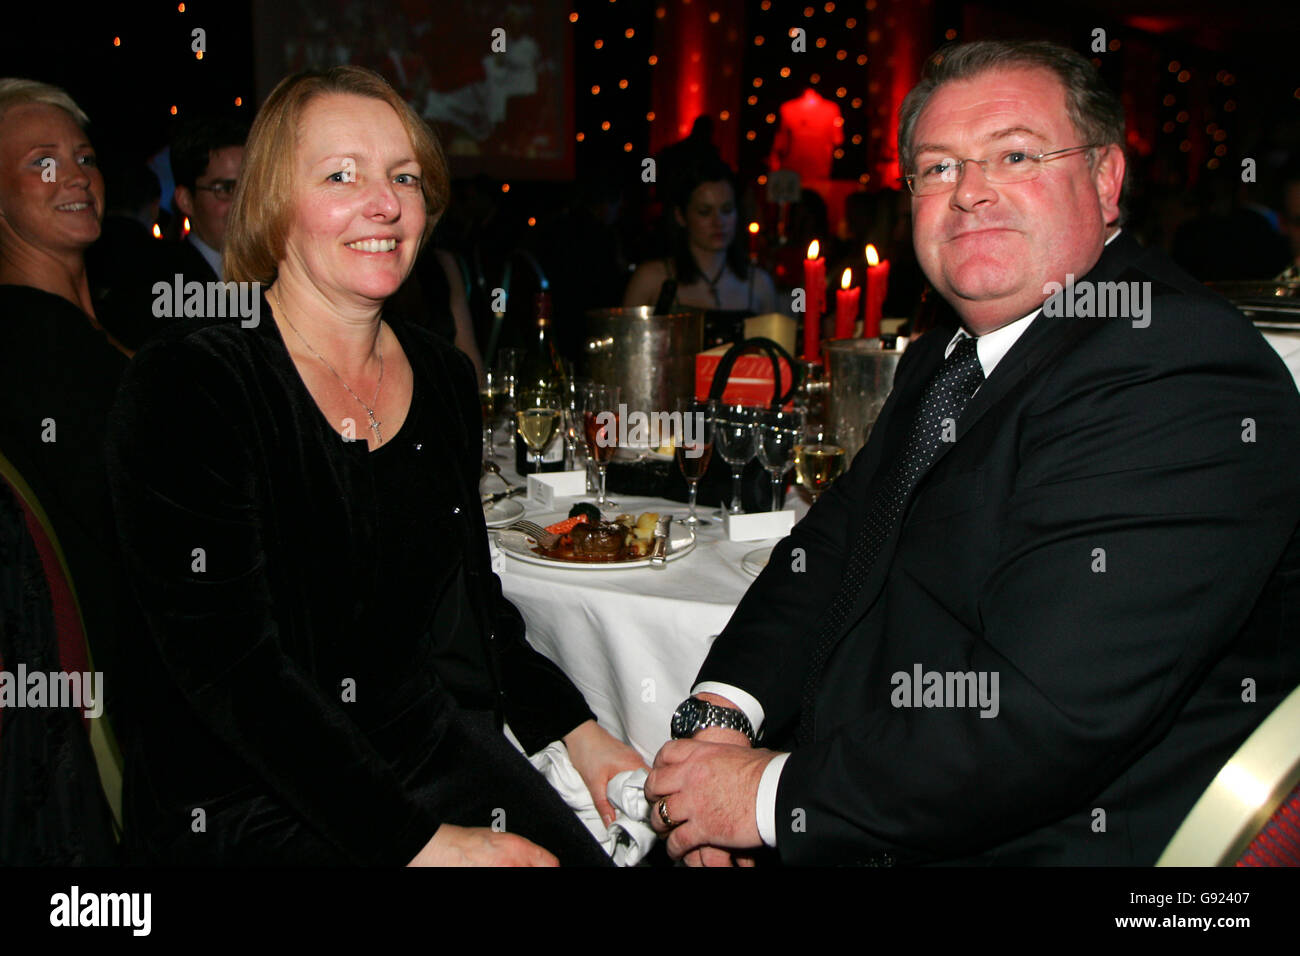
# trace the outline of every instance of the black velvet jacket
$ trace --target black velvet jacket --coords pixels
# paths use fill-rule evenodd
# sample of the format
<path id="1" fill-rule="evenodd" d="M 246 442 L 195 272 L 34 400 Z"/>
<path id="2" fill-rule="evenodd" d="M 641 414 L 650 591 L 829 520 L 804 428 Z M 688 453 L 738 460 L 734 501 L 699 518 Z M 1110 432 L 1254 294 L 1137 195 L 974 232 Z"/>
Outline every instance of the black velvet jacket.
<path id="1" fill-rule="evenodd" d="M 282 806 L 357 862 L 402 863 L 414 856 L 442 821 L 439 808 L 420 796 L 414 768 L 438 743 L 435 726 L 454 704 L 501 713 L 530 752 L 561 736 L 592 716 L 579 693 L 560 670 L 525 643 L 521 616 L 504 598 L 492 569 L 477 488 L 481 450 L 480 414 L 470 362 L 424 329 L 393 321 L 427 415 L 420 435 L 404 427 L 388 442 L 438 503 L 436 565 L 417 571 L 431 591 L 410 596 L 411 607 L 427 606 L 434 591 L 446 595 L 422 633 L 395 633 L 385 575 L 394 554 L 380 547 L 375 473 L 365 441 L 344 442 L 306 390 L 265 301 L 257 327 L 187 322 L 169 329 L 136 356 L 111 415 L 108 460 L 117 522 L 129 569 L 150 624 L 131 669 L 140 707 L 141 743 L 128 761 L 126 812 L 163 841 L 189 823 L 194 806 L 230 816 L 226 836 L 258 838 L 258 806 Z M 453 634 L 434 632 L 451 620 Z"/>

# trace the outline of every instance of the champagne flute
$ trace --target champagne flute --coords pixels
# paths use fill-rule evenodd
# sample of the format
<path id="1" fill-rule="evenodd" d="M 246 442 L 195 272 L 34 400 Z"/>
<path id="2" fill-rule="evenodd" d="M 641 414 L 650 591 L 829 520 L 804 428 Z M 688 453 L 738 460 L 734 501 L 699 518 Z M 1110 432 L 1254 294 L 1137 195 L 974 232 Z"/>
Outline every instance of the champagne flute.
<path id="1" fill-rule="evenodd" d="M 617 505 L 605 495 L 606 468 L 618 446 L 618 429 L 620 388 L 591 382 L 584 390 L 583 414 L 584 428 L 589 456 L 596 466 L 598 478 L 598 493 L 595 503 L 602 511 Z"/>
<path id="2" fill-rule="evenodd" d="M 756 442 L 754 428 L 754 409 L 747 406 L 718 404 L 715 410 L 715 425 L 714 438 L 715 446 L 732 470 L 732 500 L 728 512 L 734 515 L 743 513 L 741 498 L 742 491 L 741 478 L 745 465 L 756 455 Z"/>
<path id="3" fill-rule="evenodd" d="M 772 476 L 772 511 L 779 511 L 783 509 L 782 478 L 794 463 L 793 455 L 795 447 L 801 443 L 804 423 L 803 412 L 796 411 L 765 411 L 759 413 L 757 424 L 758 455 L 763 465 Z"/>
<path id="4" fill-rule="evenodd" d="M 503 348 L 498 350 L 496 369 L 497 387 L 501 396 L 497 413 L 504 420 L 512 419 L 516 412 L 517 372 L 524 350 L 517 348 Z"/>
<path id="5" fill-rule="evenodd" d="M 558 393 L 548 390 L 523 390 L 517 396 L 518 409 L 516 413 L 518 433 L 528 448 L 536 457 L 536 474 L 541 472 L 545 449 L 554 437 L 560 427 L 562 416 Z"/>
<path id="6" fill-rule="evenodd" d="M 807 426 L 804 431 L 803 440 L 795 450 L 795 467 L 799 482 L 807 489 L 815 505 L 819 497 L 844 471 L 847 457 L 845 449 L 836 442 L 834 436 L 823 426 Z"/>
<path id="7" fill-rule="evenodd" d="M 680 414 L 682 426 L 680 434 L 674 436 L 675 455 L 680 469 L 689 486 L 689 516 L 678 521 L 693 528 L 710 522 L 699 517 L 696 512 L 696 499 L 699 482 L 707 470 L 714 449 L 714 424 L 715 402 L 690 398 L 684 398 L 677 401 L 677 410 Z"/>
<path id="8" fill-rule="evenodd" d="M 498 457 L 494 451 L 495 430 L 501 422 L 506 402 L 506 396 L 502 386 L 500 373 L 492 369 L 486 369 L 483 374 L 483 380 L 479 390 L 483 424 L 483 461 L 485 465 L 493 458 Z"/>
<path id="9" fill-rule="evenodd" d="M 566 442 L 566 469 L 575 471 L 581 463 L 585 463 L 587 456 L 585 444 L 584 398 L 586 387 L 592 383 L 589 379 L 575 377 L 571 375 L 565 380 L 563 392 L 564 416 L 563 424 Z"/>

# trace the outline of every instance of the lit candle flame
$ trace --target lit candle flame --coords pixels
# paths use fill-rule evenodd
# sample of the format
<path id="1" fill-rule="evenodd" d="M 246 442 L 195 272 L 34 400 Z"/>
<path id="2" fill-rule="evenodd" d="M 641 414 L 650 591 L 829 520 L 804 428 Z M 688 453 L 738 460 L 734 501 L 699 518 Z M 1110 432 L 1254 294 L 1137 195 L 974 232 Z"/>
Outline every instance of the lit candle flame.
<path id="1" fill-rule="evenodd" d="M 841 285 L 841 289 L 846 290 L 850 288 L 852 276 L 852 268 L 845 268 L 842 274 Z"/>
<path id="2" fill-rule="evenodd" d="M 157 223 L 155 223 L 152 228 L 152 234 L 155 239 L 161 239 L 162 235 L 162 231 Z"/>
<path id="3" fill-rule="evenodd" d="M 183 236 L 188 236 L 191 229 L 190 220 L 186 216 L 183 221 L 182 230 Z"/>
<path id="4" fill-rule="evenodd" d="M 814 260 L 819 257 L 820 247 L 818 240 L 814 239 L 811 242 L 808 248 L 807 257 L 810 260 Z"/>
<path id="5" fill-rule="evenodd" d="M 755 235 L 759 232 L 760 228 L 759 223 L 755 221 L 751 221 L 748 225 L 748 229 L 749 233 Z"/>
<path id="6" fill-rule="evenodd" d="M 878 265 L 880 261 L 879 256 L 875 247 L 873 244 L 867 244 L 865 251 L 865 255 L 868 266 L 874 266 Z"/>

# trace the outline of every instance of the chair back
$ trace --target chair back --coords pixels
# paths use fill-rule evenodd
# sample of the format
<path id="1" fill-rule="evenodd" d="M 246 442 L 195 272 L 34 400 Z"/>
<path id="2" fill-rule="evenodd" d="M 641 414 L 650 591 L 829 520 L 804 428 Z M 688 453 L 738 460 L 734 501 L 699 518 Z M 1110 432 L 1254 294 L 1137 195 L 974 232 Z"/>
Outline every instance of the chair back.
<path id="1" fill-rule="evenodd" d="M 94 665 L 79 603 L 65 556 L 48 517 L 28 483 L 4 455 L 0 453 L 0 495 L 11 495 L 21 512 L 27 532 L 38 555 L 50 598 L 50 605 L 57 642 L 58 670 L 62 673 L 94 673 Z M 122 826 L 122 757 L 106 713 L 96 718 L 82 717 L 94 758 L 101 788 L 111 810 L 116 830 L 120 834 Z M 15 573 L 17 568 L 1 567 L 0 574 Z M 0 659 L 0 669 L 7 665 Z M 0 709 L 0 723 L 4 720 Z"/>
<path id="2" fill-rule="evenodd" d="M 1190 812 L 1156 864 L 1160 866 L 1300 866 L 1300 688 L 1296 689 L 1265 719 L 1224 766 Z"/>

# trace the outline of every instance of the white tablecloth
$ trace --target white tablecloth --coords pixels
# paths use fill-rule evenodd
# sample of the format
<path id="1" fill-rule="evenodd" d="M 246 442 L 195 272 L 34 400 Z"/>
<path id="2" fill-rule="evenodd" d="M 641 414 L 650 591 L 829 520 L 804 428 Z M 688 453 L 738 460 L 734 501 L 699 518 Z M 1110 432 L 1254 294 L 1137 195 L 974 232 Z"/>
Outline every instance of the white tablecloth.
<path id="1" fill-rule="evenodd" d="M 713 638 L 721 631 L 753 578 L 742 570 L 742 558 L 752 551 L 771 547 L 777 540 L 738 542 L 725 541 L 719 522 L 700 529 L 696 549 L 663 569 L 588 570 L 580 566 L 552 568 L 527 563 L 506 555 L 500 573 L 505 594 L 524 615 L 529 642 L 563 669 L 581 691 L 598 719 L 610 732 L 627 740 L 649 761 L 668 738 L 671 714 L 688 694 Z M 658 499 L 614 495 L 620 511 L 632 514 L 651 511 L 685 516 L 686 504 Z M 801 516 L 808 508 L 797 492 L 790 493 L 787 506 Z M 542 509 L 522 497 L 529 517 Z M 577 499 L 561 499 L 556 510 L 568 510 Z M 699 507 L 698 514 L 708 517 L 712 509 Z"/>
<path id="2" fill-rule="evenodd" d="M 1298 387 L 1300 387 L 1300 332 L 1265 330 L 1261 330 L 1264 337 L 1279 354 L 1295 379 Z"/>

